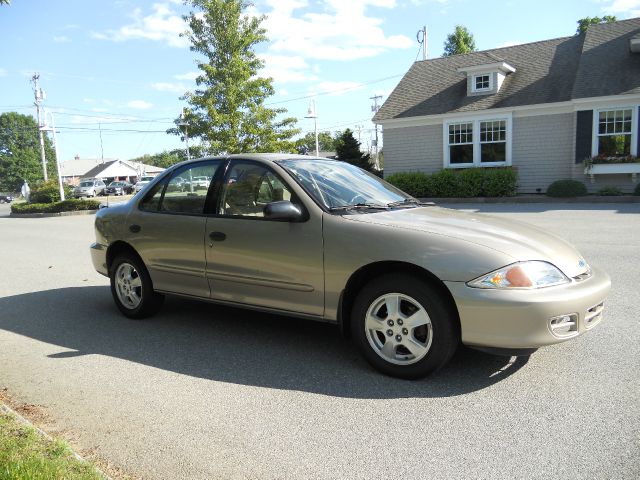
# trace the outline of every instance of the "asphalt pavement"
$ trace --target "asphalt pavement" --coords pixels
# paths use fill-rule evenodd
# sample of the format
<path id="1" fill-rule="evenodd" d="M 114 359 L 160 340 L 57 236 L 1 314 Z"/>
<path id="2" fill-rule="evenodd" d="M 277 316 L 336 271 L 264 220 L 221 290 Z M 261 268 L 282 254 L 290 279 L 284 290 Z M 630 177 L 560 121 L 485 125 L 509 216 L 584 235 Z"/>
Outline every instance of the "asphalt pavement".
<path id="1" fill-rule="evenodd" d="M 93 239 L 92 216 L 23 219 L 4 217 L 0 206 L 0 388 L 6 387 L 21 402 L 40 405 L 50 414 L 59 430 L 72 437 L 77 445 L 144 479 L 219 479 L 528 478 L 640 478 L 640 294 L 640 204 L 574 205 L 550 204 L 458 205 L 454 206 L 528 222 L 549 229 L 574 243 L 589 262 L 608 271 L 614 283 L 602 323 L 585 335 L 567 343 L 541 349 L 530 357 L 507 358 L 461 349 L 450 364 L 434 376 L 418 381 L 404 381 L 379 375 L 367 365 L 334 326 L 170 298 L 157 316 L 140 322 L 119 315 L 111 299 L 107 279 L 94 273 L 87 248 Z"/>

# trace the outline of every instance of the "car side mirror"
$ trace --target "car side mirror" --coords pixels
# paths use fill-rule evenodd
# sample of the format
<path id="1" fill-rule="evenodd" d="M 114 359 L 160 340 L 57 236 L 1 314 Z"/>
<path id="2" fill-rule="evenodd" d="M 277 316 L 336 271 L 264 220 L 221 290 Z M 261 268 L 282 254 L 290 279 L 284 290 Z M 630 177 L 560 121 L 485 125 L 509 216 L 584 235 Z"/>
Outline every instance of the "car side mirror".
<path id="1" fill-rule="evenodd" d="M 289 201 L 284 200 L 282 201 L 269 202 L 264 208 L 264 214 L 265 218 L 272 220 L 289 221 L 293 222 L 303 220 L 303 214 L 301 208 Z"/>

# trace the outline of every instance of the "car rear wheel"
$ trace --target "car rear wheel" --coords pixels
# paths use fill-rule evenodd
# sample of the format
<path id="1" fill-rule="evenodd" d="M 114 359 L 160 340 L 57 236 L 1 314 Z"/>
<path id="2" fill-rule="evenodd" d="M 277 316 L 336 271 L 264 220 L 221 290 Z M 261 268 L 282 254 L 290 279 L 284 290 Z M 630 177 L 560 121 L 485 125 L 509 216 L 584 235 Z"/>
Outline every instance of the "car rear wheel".
<path id="1" fill-rule="evenodd" d="M 151 279 L 143 263 L 137 256 L 130 254 L 125 254 L 117 257 L 111 265 L 110 274 L 111 291 L 115 302 L 118 308 L 125 316 L 135 319 L 141 319 L 152 315 L 160 309 L 164 300 L 164 296 L 153 291 Z"/>
<path id="2" fill-rule="evenodd" d="M 352 312 L 351 323 L 352 336 L 366 360 L 374 367 L 387 375 L 409 379 L 421 378 L 437 370 L 446 364 L 456 351 L 459 341 L 456 316 L 438 290 L 419 278 L 400 274 L 388 274 L 371 281 L 360 291 L 355 300 Z"/>

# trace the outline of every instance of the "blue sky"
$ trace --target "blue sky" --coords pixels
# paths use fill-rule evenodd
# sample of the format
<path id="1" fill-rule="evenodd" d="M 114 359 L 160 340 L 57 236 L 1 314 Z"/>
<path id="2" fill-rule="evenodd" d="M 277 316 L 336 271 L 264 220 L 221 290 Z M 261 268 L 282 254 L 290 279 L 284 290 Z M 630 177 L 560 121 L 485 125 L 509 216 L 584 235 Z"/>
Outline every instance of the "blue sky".
<path id="1" fill-rule="evenodd" d="M 77 154 L 82 158 L 128 158 L 184 147 L 179 138 L 163 133 L 185 104 L 178 97 L 194 86 L 197 58 L 178 34 L 185 29 L 180 16 L 188 11 L 179 0 L 125 0 L 109 2 L 93 0 L 67 0 L 63 2 L 13 0 L 10 6 L 0 6 L 0 112 L 13 111 L 36 116 L 30 76 L 39 71 L 42 88 L 46 93 L 45 107 L 55 115 L 61 160 L 69 160 Z M 315 99 L 319 130 L 360 129 L 360 139 L 365 149 L 373 136 L 371 96 L 382 95 L 384 100 L 417 57 L 421 58 L 415 35 L 424 24 L 428 30 L 428 57 L 441 57 L 446 36 L 460 23 L 473 32 L 479 50 L 572 35 L 579 17 L 612 14 L 622 19 L 640 16 L 640 0 L 489 1 L 458 0 L 257 0 L 251 10 L 268 15 L 265 25 L 271 42 L 261 45 L 258 51 L 266 63 L 265 76 L 273 76 L 277 93 L 268 103 L 288 110 L 304 133 L 313 130 L 313 120 L 304 118 L 311 98 Z"/>

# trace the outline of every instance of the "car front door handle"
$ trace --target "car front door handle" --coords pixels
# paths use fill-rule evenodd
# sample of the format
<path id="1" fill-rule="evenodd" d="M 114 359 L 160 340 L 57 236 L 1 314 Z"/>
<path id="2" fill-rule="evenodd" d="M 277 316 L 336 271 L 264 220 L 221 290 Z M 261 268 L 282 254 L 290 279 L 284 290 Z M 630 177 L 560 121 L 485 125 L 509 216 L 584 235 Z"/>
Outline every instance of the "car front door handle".
<path id="1" fill-rule="evenodd" d="M 225 234 L 222 232 L 212 232 L 209 234 L 209 238 L 213 241 L 224 241 L 226 238 L 226 234 Z"/>

